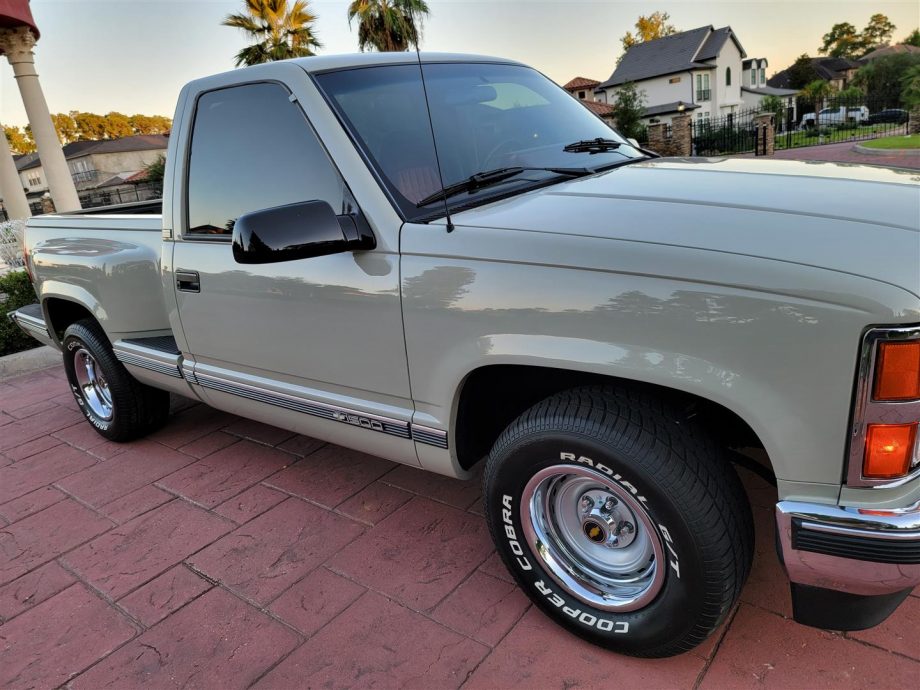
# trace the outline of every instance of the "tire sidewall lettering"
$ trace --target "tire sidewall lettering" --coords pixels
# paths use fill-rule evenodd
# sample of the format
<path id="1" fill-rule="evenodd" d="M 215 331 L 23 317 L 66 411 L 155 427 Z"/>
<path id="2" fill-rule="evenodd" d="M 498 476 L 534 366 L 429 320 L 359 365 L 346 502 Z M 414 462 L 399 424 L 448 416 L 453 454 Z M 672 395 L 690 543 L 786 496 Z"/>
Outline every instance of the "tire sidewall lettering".
<path id="1" fill-rule="evenodd" d="M 103 432 L 109 431 L 115 419 L 109 421 L 98 419 L 85 402 L 83 395 L 79 387 L 69 381 L 69 385 L 72 393 L 81 411 L 86 419 L 95 427 Z M 75 337 L 71 337 L 65 344 L 68 354 L 72 354 L 74 350 L 79 348 L 90 349 L 84 342 Z M 72 356 L 68 363 L 71 370 L 75 368 Z"/>

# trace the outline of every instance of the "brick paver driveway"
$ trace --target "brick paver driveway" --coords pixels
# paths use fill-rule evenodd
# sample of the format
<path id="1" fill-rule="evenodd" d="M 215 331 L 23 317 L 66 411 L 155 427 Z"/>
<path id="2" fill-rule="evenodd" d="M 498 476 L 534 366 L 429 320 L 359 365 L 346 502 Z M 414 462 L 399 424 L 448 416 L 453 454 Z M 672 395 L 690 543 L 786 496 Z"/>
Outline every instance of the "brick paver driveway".
<path id="1" fill-rule="evenodd" d="M 637 660 L 598 650 L 553 625 L 519 592 L 493 552 L 481 514 L 478 483 L 449 480 L 194 405 L 177 410 L 167 427 L 149 439 L 122 446 L 102 441 L 81 418 L 57 369 L 0 383 L 0 688 L 54 687 L 69 682 L 74 688 L 191 687 L 235 688 L 356 687 L 478 688 L 667 687 L 915 687 L 920 669 L 920 598 L 911 597 L 883 627 L 844 636 L 798 626 L 791 621 L 787 585 L 773 552 L 772 487 L 745 476 L 757 518 L 758 544 L 753 573 L 740 603 L 723 629 L 695 652 L 667 660 Z"/>
<path id="2" fill-rule="evenodd" d="M 892 153 L 874 154 L 864 154 L 859 152 L 853 147 L 860 142 L 844 142 L 832 144 L 779 150 L 775 152 L 774 158 L 779 159 L 849 163 L 920 169 L 920 156 L 916 155 Z"/>

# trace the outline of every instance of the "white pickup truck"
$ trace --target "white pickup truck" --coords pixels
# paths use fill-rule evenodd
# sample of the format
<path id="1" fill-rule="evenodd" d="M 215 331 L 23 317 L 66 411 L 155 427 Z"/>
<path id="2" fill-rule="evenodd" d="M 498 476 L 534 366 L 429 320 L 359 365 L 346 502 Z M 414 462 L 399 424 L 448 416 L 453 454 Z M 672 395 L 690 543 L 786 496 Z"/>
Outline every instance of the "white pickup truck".
<path id="1" fill-rule="evenodd" d="M 41 341 L 61 349 L 72 390 L 88 421 L 109 440 L 129 440 L 167 422 L 170 391 L 240 415 L 460 479 L 484 460 L 484 502 L 496 547 L 525 592 L 560 624 L 599 645 L 638 656 L 669 656 L 695 647 L 727 617 L 749 573 L 753 549 L 752 512 L 733 465 L 761 452 L 758 470 L 777 484 L 777 550 L 791 581 L 796 620 L 839 630 L 868 627 L 886 618 L 920 580 L 920 192 L 916 171 L 760 160 L 659 158 L 630 144 L 541 74 L 509 60 L 453 55 L 386 54 L 316 57 L 243 69 L 192 82 L 181 91 L 169 146 L 162 212 L 159 203 L 33 218 L 24 234 L 27 262 L 40 303 L 11 317 Z"/>
<path id="2" fill-rule="evenodd" d="M 840 125 L 847 123 L 853 123 L 860 124 L 868 122 L 870 116 L 869 109 L 865 106 L 855 106 L 851 107 L 842 106 L 834 108 L 830 107 L 820 110 L 817 114 L 813 112 L 804 114 L 801 123 L 801 128 L 808 128 L 818 126 Z"/>

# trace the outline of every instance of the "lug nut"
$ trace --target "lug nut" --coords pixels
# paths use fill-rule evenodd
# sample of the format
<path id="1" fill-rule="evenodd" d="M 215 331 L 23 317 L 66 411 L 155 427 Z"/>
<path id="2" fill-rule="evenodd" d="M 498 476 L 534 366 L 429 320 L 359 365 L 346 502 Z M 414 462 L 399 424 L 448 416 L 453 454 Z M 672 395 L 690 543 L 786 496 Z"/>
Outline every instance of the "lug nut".
<path id="1" fill-rule="evenodd" d="M 602 508 L 602 512 L 609 513 L 614 509 L 618 503 L 616 498 L 611 497 L 607 499 Z"/>
<path id="2" fill-rule="evenodd" d="M 590 496 L 584 495 L 581 500 L 582 507 L 585 512 L 590 511 L 594 504 Z"/>

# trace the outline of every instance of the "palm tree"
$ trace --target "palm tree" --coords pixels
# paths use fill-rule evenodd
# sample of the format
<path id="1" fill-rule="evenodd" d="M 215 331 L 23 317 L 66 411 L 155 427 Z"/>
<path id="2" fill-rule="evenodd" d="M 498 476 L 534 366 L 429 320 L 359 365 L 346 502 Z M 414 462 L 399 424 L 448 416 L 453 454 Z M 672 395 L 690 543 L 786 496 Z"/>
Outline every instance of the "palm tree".
<path id="1" fill-rule="evenodd" d="M 353 0 L 348 9 L 349 24 L 358 17 L 358 36 L 360 50 L 375 49 L 382 52 L 389 51 L 406 51 L 411 46 L 418 47 L 421 30 L 421 23 L 430 11 L 425 0 Z"/>
<path id="2" fill-rule="evenodd" d="M 288 0 L 245 0 L 245 12 L 227 15 L 221 25 L 242 29 L 257 42 L 240 50 L 236 56 L 236 66 L 259 64 L 274 61 L 315 55 L 314 49 L 322 47 L 313 32 L 313 24 L 317 17 L 308 10 L 306 0 L 296 0 L 289 5 Z"/>

